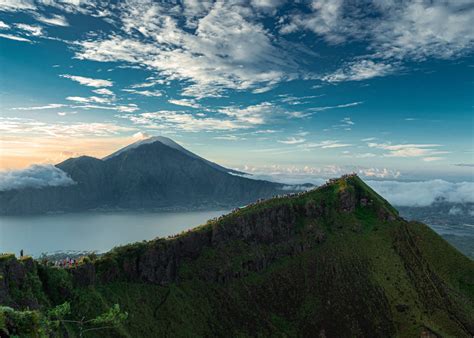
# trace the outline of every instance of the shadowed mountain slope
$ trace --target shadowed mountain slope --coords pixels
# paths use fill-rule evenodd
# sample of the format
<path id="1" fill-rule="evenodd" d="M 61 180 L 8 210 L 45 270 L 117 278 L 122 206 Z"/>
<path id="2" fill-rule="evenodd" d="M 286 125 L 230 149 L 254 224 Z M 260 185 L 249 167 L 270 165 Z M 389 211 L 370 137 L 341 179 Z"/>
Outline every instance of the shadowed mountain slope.
<path id="1" fill-rule="evenodd" d="M 474 262 L 457 251 L 425 225 L 401 219 L 395 209 L 356 176 L 348 176 L 331 182 L 324 186 L 306 193 L 273 199 L 251 205 L 172 238 L 155 240 L 119 247 L 98 258 L 67 270 L 49 267 L 26 260 L 20 262 L 10 256 L 0 261 L 1 282 L 0 303 L 19 309 L 36 308 L 38 316 L 51 306 L 67 301 L 71 302 L 74 317 L 90 317 L 100 313 L 111 304 L 118 303 L 129 313 L 129 318 L 116 330 L 96 332 L 97 336 L 181 337 L 200 336 L 379 337 L 471 337 L 474 332 Z M 73 327 L 63 326 L 60 330 L 74 336 Z M 12 322 L 3 329 L 12 332 L 19 329 Z"/>
<path id="2" fill-rule="evenodd" d="M 0 214 L 32 214 L 37 213 L 83 211 L 93 209 L 148 209 L 196 209 L 231 208 L 247 204 L 261 198 L 266 198 L 280 193 L 284 185 L 260 180 L 254 180 L 236 175 L 237 171 L 229 170 L 202 158 L 188 151 L 169 139 L 160 137 L 147 140 L 124 148 L 102 160 L 86 156 L 69 159 L 55 166 L 65 172 L 75 181 L 74 185 L 37 188 L 25 188 L 0 192 Z"/>

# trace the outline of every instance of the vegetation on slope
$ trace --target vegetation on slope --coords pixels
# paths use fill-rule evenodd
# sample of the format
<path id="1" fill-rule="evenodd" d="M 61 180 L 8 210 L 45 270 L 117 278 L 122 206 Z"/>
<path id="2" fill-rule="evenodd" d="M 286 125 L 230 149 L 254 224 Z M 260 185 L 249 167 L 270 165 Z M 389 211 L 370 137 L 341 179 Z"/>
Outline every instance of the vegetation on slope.
<path id="1" fill-rule="evenodd" d="M 111 330 L 90 332 L 90 336 L 156 337 L 161 336 L 302 336 L 351 337 L 355 336 L 418 337 L 423 333 L 439 336 L 470 337 L 474 332 L 474 264 L 423 224 L 403 221 L 389 204 L 354 175 L 331 181 L 328 185 L 306 193 L 276 198 L 254 204 L 175 237 L 133 244 L 117 248 L 100 258 L 68 270 L 39 265 L 25 269 L 25 275 L 36 276 L 37 283 L 30 278 L 12 280 L 10 269 L 0 261 L 0 273 L 5 274 L 0 292 L 0 303 L 24 311 L 28 303 L 39 318 L 44 317 L 48 309 L 68 301 L 71 305 L 71 317 L 95 318 L 115 304 L 120 304 L 129 317 Z M 78 329 L 64 322 L 57 331 L 73 336 L 78 334 Z M 13 330 L 11 324 L 3 324 L 3 330 Z M 24 263 L 13 259 L 7 260 L 25 267 Z M 32 329 L 24 335 L 37 336 Z"/>

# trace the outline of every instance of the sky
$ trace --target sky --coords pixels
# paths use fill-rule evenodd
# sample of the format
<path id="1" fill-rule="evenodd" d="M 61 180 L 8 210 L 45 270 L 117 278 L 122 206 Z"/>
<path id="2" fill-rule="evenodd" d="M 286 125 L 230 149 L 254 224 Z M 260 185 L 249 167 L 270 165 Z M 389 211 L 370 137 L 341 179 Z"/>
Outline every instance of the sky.
<path id="1" fill-rule="evenodd" d="M 454 181 L 474 181 L 474 4 L 471 0 L 441 1 L 362 1 L 324 0 L 302 1 L 266 0 L 234 1 L 178 1 L 0 0 L 0 169 L 23 169 L 33 164 L 57 163 L 83 154 L 101 158 L 132 142 L 155 135 L 167 136 L 199 155 L 223 165 L 261 175 L 326 177 L 352 171 L 373 179 L 411 180 L 439 178 Z"/>

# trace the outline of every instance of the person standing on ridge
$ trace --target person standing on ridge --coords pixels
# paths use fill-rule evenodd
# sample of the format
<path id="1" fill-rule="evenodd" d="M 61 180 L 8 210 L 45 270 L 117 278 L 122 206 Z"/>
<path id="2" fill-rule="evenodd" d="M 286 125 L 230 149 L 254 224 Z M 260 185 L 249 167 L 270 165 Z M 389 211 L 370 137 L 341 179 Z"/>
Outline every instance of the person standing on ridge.
<path id="1" fill-rule="evenodd" d="M 23 252 L 24 254 L 23 249 L 21 249 L 20 252 L 20 256 L 22 259 L 23 256 Z"/>

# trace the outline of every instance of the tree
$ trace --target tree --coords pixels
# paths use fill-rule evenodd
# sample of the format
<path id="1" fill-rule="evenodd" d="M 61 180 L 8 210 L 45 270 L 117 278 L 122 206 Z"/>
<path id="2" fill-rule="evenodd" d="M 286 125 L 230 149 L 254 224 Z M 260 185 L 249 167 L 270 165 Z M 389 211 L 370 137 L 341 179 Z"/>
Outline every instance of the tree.
<path id="1" fill-rule="evenodd" d="M 64 319 L 71 311 L 70 304 L 66 302 L 48 311 L 47 317 L 48 325 L 51 331 L 57 330 L 61 324 L 71 324 L 77 326 L 79 333 L 79 337 L 83 337 L 86 332 L 115 328 L 128 318 L 128 313 L 121 311 L 119 304 L 115 304 L 108 309 L 103 313 L 96 317 L 91 319 L 87 319 L 84 317 L 78 320 L 70 319 Z"/>

